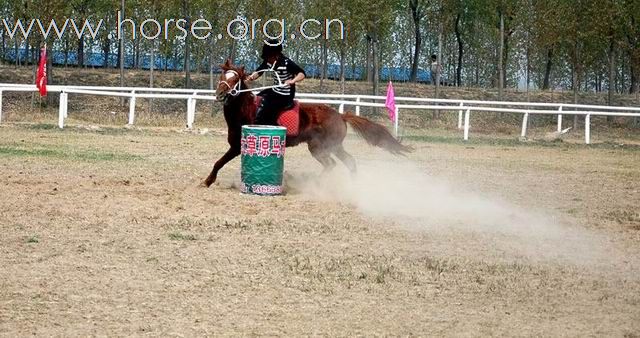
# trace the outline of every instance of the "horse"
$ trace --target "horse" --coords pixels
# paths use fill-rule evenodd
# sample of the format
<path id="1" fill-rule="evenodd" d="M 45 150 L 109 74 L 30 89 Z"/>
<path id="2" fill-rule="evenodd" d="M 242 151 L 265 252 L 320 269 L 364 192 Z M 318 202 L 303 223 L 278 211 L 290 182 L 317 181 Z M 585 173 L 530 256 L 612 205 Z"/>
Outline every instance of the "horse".
<path id="1" fill-rule="evenodd" d="M 323 104 L 313 104 L 299 103 L 299 132 L 295 137 L 287 136 L 285 147 L 292 147 L 306 142 L 311 155 L 323 166 L 323 173 L 329 172 L 337 163 L 330 155 L 335 155 L 349 170 L 353 176 L 357 173 L 356 160 L 343 148 L 343 142 L 346 136 L 348 124 L 370 145 L 379 147 L 396 155 L 405 155 L 412 151 L 411 147 L 402 144 L 392 136 L 386 127 L 359 116 L 349 113 L 341 114 L 331 107 Z M 215 163 L 212 170 L 201 186 L 209 187 L 216 181 L 218 173 L 228 162 L 241 154 L 241 130 L 243 125 L 250 125 L 254 123 L 256 110 L 255 95 L 249 89 L 246 83 L 247 77 L 244 66 L 237 67 L 228 60 L 220 66 L 222 70 L 216 89 L 216 100 L 223 103 L 223 113 L 228 129 L 227 139 L 230 149 Z"/>

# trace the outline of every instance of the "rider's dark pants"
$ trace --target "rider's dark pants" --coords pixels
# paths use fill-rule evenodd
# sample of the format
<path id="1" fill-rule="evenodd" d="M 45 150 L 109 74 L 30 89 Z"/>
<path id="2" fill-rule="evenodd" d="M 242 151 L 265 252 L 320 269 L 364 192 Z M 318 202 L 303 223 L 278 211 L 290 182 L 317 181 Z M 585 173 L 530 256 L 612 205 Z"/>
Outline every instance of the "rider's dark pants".
<path id="1" fill-rule="evenodd" d="M 271 89 L 265 89 L 257 95 L 262 97 L 261 103 L 257 110 L 255 124 L 268 125 L 277 125 L 277 120 L 279 113 L 293 105 L 293 97 L 289 95 L 281 95 L 275 92 Z"/>

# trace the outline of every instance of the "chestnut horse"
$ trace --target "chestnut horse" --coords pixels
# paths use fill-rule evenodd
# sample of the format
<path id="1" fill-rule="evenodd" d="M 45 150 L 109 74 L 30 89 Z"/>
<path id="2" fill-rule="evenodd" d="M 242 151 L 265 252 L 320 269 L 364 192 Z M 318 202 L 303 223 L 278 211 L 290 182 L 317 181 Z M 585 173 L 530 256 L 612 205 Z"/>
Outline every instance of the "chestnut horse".
<path id="1" fill-rule="evenodd" d="M 385 127 L 369 120 L 349 113 L 343 115 L 327 105 L 300 103 L 299 134 L 294 137 L 287 136 L 286 147 L 296 146 L 301 143 L 307 143 L 311 155 L 323 165 L 323 172 L 331 170 L 336 163 L 331 156 L 333 154 L 344 163 L 354 176 L 356 172 L 356 164 L 354 158 L 344 150 L 342 143 L 347 133 L 347 122 L 368 144 L 380 147 L 394 154 L 403 154 L 409 152 L 411 148 L 402 144 L 395 139 Z M 255 119 L 255 95 L 250 91 L 242 91 L 249 88 L 245 83 L 247 77 L 243 67 L 235 67 L 228 59 L 225 64 L 221 65 L 222 71 L 216 92 L 217 100 L 223 102 L 224 117 L 228 127 L 228 135 L 227 139 L 230 147 L 224 155 L 215 163 L 211 172 L 202 185 L 208 187 L 216 181 L 218 172 L 222 167 L 241 153 L 241 126 L 253 124 Z"/>

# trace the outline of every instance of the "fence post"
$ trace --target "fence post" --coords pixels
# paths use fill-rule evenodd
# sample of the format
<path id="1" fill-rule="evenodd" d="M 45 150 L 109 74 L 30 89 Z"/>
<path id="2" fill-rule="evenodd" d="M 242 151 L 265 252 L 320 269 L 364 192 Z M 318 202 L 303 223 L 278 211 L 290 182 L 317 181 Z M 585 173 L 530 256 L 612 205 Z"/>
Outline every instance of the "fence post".
<path id="1" fill-rule="evenodd" d="M 529 113 L 525 113 L 523 116 L 522 127 L 521 136 L 522 138 L 526 137 L 527 126 L 528 122 Z"/>
<path id="2" fill-rule="evenodd" d="M 360 116 L 360 107 L 359 102 L 360 104 L 361 100 L 360 96 L 357 96 L 356 99 L 356 105 L 355 112 L 356 116 Z"/>
<path id="3" fill-rule="evenodd" d="M 60 96 L 59 97 L 59 110 L 58 125 L 60 129 L 64 129 L 64 119 L 67 113 L 66 114 L 67 106 L 67 95 L 69 95 L 65 92 L 61 92 Z"/>
<path id="4" fill-rule="evenodd" d="M 395 113 L 394 126 L 396 139 L 398 138 L 399 132 L 399 108 L 397 107 L 395 107 Z"/>
<path id="5" fill-rule="evenodd" d="M 339 113 L 342 114 L 344 113 L 344 103 L 343 103 L 339 105 Z"/>
<path id="6" fill-rule="evenodd" d="M 470 109 L 467 109 L 465 113 L 464 126 L 464 141 L 468 141 L 469 131 L 470 113 Z"/>
<path id="7" fill-rule="evenodd" d="M 562 114 L 558 114 L 557 119 L 557 131 L 560 132 L 562 131 Z M 563 107 L 564 106 L 560 105 L 558 111 L 561 112 L 563 111 Z"/>
<path id="8" fill-rule="evenodd" d="M 458 130 L 462 129 L 462 127 L 463 111 L 464 110 L 460 109 L 458 113 Z M 461 102 L 460 105 L 461 108 L 465 107 L 464 106 L 464 103 Z"/>
<path id="9" fill-rule="evenodd" d="M 66 94 L 65 96 L 64 113 L 64 119 L 67 119 L 68 117 L 68 93 L 64 93 Z"/>
<path id="10" fill-rule="evenodd" d="M 0 90 L 0 124 L 2 121 L 2 94 L 3 94 L 2 90 Z"/>
<path id="11" fill-rule="evenodd" d="M 193 127 L 193 125 L 195 122 L 195 115 L 196 109 L 197 99 L 194 97 L 192 101 L 191 122 L 191 127 Z M 195 92 L 193 94 L 194 96 L 198 96 L 196 95 L 199 93 Z"/>
<path id="12" fill-rule="evenodd" d="M 587 114 L 585 117 L 585 142 L 586 144 L 590 144 L 590 114 Z"/>
<path id="13" fill-rule="evenodd" d="M 195 108 L 194 101 L 193 97 L 189 97 L 187 100 L 187 127 L 188 129 L 192 129 L 193 123 L 193 118 L 192 116 L 196 113 L 194 112 Z"/>
<path id="14" fill-rule="evenodd" d="M 135 116 L 135 109 L 136 101 L 135 90 L 131 92 L 130 105 L 129 110 L 128 125 L 132 125 L 134 124 Z"/>

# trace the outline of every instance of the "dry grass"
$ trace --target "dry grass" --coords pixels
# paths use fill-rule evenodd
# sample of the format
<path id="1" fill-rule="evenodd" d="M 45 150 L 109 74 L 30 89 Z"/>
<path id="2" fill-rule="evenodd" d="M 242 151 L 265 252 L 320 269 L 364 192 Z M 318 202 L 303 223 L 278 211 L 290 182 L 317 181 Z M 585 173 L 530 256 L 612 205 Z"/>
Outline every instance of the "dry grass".
<path id="1" fill-rule="evenodd" d="M 455 135 L 440 130 L 445 141 L 419 140 L 410 141 L 416 149 L 409 160 L 422 170 L 488 198 L 498 197 L 529 210 L 538 210 L 562 220 L 576 231 L 595 234 L 602 240 L 588 250 L 602 252 L 601 263 L 530 259 L 505 250 L 519 239 L 439 225 L 424 224 L 425 220 L 374 216 L 345 201 L 316 198 L 303 192 L 269 199 L 239 194 L 237 187 L 239 164 L 236 160 L 222 171 L 219 183 L 209 190 L 196 187 L 225 148 L 224 136 L 218 133 L 202 135 L 159 128 L 130 130 L 115 127 L 51 129 L 45 125 L 0 125 L 0 265 L 0 332 L 5 335 L 230 335 L 380 335 L 633 336 L 640 333 L 640 281 L 637 274 L 639 234 L 636 214 L 640 185 L 640 153 L 633 148 L 474 143 L 470 145 L 448 140 Z M 287 171 L 295 177 L 314 177 L 320 169 L 302 146 L 287 152 Z M 359 160 L 364 176 L 369 164 L 393 160 L 349 136 L 347 147 Z"/>

